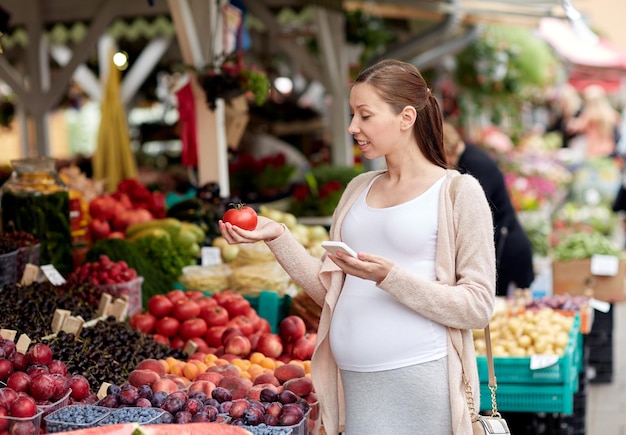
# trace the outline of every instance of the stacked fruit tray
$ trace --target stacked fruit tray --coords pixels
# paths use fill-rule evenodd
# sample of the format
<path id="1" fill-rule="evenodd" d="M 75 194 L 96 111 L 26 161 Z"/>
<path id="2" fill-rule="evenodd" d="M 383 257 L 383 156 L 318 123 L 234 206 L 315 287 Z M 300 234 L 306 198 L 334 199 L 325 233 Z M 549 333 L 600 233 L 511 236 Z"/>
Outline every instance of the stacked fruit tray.
<path id="1" fill-rule="evenodd" d="M 582 370 L 582 336 L 580 332 L 580 316 L 576 314 L 569 336 L 569 340 L 564 352 L 554 363 L 540 368 L 534 367 L 542 356 L 514 357 L 510 356 L 502 357 L 494 356 L 494 369 L 497 382 L 496 394 L 499 411 L 524 412 L 540 412 L 572 414 L 573 410 L 574 396 L 578 389 L 579 383 L 579 376 Z M 481 410 L 490 410 L 491 404 L 491 392 L 488 386 L 487 357 L 478 355 L 477 360 L 480 383 L 480 392 Z"/>

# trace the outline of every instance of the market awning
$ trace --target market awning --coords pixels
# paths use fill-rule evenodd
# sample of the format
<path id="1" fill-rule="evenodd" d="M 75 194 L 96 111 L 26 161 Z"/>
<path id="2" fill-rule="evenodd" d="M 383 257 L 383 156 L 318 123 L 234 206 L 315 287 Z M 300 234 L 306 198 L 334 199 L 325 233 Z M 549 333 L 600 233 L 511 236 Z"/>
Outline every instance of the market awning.
<path id="1" fill-rule="evenodd" d="M 594 38 L 586 38 L 575 30 L 574 26 L 570 22 L 566 20 L 555 18 L 543 18 L 540 23 L 539 28 L 539 33 L 555 50 L 561 57 L 572 64 L 600 68 L 612 68 L 626 71 L 626 54 L 608 41 L 600 37 Z"/>

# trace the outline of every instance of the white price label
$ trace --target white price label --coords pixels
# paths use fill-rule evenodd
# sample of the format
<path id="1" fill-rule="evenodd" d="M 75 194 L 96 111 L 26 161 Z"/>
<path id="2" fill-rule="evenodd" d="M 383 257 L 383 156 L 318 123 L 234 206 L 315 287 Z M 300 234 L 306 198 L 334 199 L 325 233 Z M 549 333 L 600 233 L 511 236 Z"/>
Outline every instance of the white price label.
<path id="1" fill-rule="evenodd" d="M 544 368 L 549 367 L 557 363 L 559 359 L 559 355 L 547 355 L 537 354 L 531 356 L 530 361 L 530 370 L 536 370 Z"/>
<path id="2" fill-rule="evenodd" d="M 50 283 L 56 286 L 63 285 L 66 281 L 57 269 L 51 264 L 47 264 L 49 265 L 44 265 L 40 267 L 41 270 L 44 274 Z"/>
<path id="3" fill-rule="evenodd" d="M 592 298 L 590 298 L 588 302 L 589 306 L 594 309 L 603 313 L 607 313 L 610 311 L 611 305 L 610 303 Z"/>
<path id="4" fill-rule="evenodd" d="M 596 255 L 592 255 L 590 263 L 590 270 L 592 275 L 603 276 L 615 276 L 618 274 L 619 266 L 619 259 L 615 256 L 594 254 Z"/>
<path id="5" fill-rule="evenodd" d="M 201 262 L 202 266 L 212 266 L 222 264 L 221 251 L 220 247 L 207 247 L 201 247 Z"/>

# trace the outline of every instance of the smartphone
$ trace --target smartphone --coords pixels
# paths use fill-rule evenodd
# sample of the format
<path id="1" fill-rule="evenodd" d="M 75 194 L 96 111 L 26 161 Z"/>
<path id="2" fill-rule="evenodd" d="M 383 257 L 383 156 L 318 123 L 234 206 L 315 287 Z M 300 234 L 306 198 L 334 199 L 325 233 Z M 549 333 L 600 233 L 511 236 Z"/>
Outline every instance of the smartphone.
<path id="1" fill-rule="evenodd" d="M 321 245 L 325 249 L 330 253 L 335 254 L 339 252 L 352 256 L 356 258 L 358 254 L 346 244 L 340 241 L 323 241 Z"/>

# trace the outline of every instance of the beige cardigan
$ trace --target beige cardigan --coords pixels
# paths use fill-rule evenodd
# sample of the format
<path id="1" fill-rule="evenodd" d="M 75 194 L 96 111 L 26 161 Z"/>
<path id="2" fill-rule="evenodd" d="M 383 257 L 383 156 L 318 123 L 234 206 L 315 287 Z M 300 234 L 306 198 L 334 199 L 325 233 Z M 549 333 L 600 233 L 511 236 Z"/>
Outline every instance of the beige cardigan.
<path id="1" fill-rule="evenodd" d="M 460 175 L 456 170 L 448 170 L 439 199 L 439 222 L 436 261 L 437 282 L 424 281 L 395 265 L 379 286 L 407 306 L 424 316 L 448 327 L 448 356 L 453 434 L 472 434 L 471 424 L 461 372 L 461 354 L 473 389 L 475 408 L 479 409 L 479 387 L 474 346 L 470 329 L 482 329 L 488 324 L 493 312 L 495 297 L 495 253 L 492 217 L 484 192 L 476 179 L 469 175 Z M 344 274 L 333 262 L 325 257 L 321 260 L 309 255 L 288 230 L 283 235 L 267 243 L 281 264 L 294 280 L 322 309 L 315 352 L 312 358 L 312 377 L 320 402 L 323 424 L 327 434 L 336 435 L 344 421 L 343 400 L 339 372 L 331 352 L 328 335 L 331 320 L 344 280 Z M 334 213 L 330 233 L 331 240 L 341 240 L 340 228 L 348 210 L 359 195 L 380 171 L 371 171 L 355 177 L 347 187 Z M 456 176 L 462 177 L 455 187 L 454 206 L 449 191 L 450 180 Z"/>

